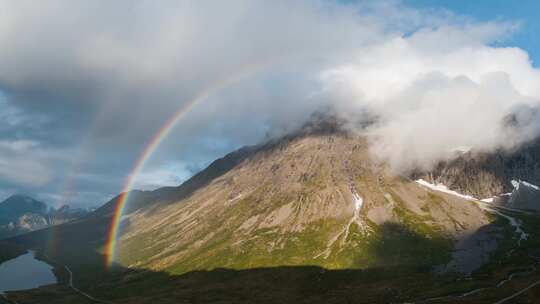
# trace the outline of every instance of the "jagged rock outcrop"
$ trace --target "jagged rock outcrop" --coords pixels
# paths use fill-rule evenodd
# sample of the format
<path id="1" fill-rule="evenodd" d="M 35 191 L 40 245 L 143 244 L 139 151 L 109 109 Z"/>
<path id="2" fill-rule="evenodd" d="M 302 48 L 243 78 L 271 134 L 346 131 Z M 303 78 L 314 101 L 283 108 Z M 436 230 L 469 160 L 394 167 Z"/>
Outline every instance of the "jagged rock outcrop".
<path id="1" fill-rule="evenodd" d="M 458 156 L 454 159 L 446 162 L 442 162 L 434 169 L 430 172 L 413 174 L 416 178 L 420 177 L 435 183 L 441 183 L 454 190 L 481 199 L 512 192 L 515 188 L 512 184 L 512 180 L 522 180 L 536 185 L 540 184 L 540 139 L 526 145 L 515 151 L 500 152 L 492 153 L 478 153 L 473 151 L 469 151 Z"/>

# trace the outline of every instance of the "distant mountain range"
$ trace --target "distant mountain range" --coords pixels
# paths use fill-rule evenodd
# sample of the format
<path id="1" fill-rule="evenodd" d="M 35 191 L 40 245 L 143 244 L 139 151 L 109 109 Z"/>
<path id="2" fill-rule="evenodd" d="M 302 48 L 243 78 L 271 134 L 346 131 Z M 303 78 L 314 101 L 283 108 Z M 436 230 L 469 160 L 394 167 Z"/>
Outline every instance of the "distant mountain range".
<path id="1" fill-rule="evenodd" d="M 31 197 L 24 195 L 13 195 L 0 203 L 0 239 L 9 237 L 63 223 L 82 217 L 89 212 L 82 209 L 71 209 L 69 206 L 65 205 L 57 209 L 53 208 L 49 208 L 46 204 Z"/>

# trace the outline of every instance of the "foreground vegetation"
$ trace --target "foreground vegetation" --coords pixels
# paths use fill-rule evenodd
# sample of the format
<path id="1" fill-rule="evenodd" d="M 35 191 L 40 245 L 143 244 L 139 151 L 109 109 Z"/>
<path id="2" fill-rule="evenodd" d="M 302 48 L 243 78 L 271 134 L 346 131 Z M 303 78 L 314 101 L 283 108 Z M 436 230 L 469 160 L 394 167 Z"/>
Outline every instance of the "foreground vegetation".
<path id="1" fill-rule="evenodd" d="M 540 245 L 540 222 L 536 215 L 511 213 L 523 221 L 523 227 L 531 236 L 518 247 L 513 231 L 504 218 L 494 217 L 495 222 L 509 237 L 501 241 L 498 250 L 492 254 L 492 261 L 467 277 L 453 273 L 437 274 L 432 271 L 432 266 L 447 258 L 446 243 L 414 232 L 402 225 L 383 225 L 377 235 L 380 239 L 366 251 L 379 255 L 380 266 L 363 269 L 330 270 L 314 266 L 286 266 L 237 270 L 221 268 L 203 271 L 192 271 L 181 275 L 117 267 L 110 271 L 97 265 L 104 258 L 98 254 L 92 256 L 74 270 L 76 283 L 80 288 L 98 298 L 110 303 L 212 303 L 216 302 L 247 303 L 388 303 L 414 302 L 418 303 L 433 298 L 425 303 L 493 303 L 531 284 L 540 279 L 540 271 L 532 267 L 536 266 Z M 21 303 L 89 303 L 88 299 L 82 297 L 65 286 L 60 285 L 19 292 L 9 293 L 10 300 Z M 514 303 L 533 303 L 540 300 L 540 288 L 535 287 L 516 298 Z M 72 260 L 77 253 L 63 250 L 65 255 L 56 255 L 54 263 L 60 276 L 64 276 L 61 263 Z M 498 284 L 515 273 L 525 273 L 497 288 Z M 479 292 L 465 297 L 459 295 L 480 288 L 487 288 Z"/>

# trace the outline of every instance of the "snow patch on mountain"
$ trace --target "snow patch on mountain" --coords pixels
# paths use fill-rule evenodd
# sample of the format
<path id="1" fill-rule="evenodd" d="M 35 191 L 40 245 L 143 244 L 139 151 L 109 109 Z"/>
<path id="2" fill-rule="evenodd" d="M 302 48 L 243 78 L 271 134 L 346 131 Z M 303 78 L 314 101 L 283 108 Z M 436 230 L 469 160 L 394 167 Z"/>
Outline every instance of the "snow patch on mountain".
<path id="1" fill-rule="evenodd" d="M 515 190 L 519 190 L 520 186 L 522 185 L 536 190 L 540 190 L 540 187 L 538 186 L 525 181 L 519 180 L 511 180 L 511 183 Z"/>
<path id="2" fill-rule="evenodd" d="M 433 184 L 426 181 L 422 179 L 417 179 L 416 182 L 421 185 L 432 190 L 441 192 L 449 194 L 463 198 L 467 200 L 477 200 L 477 199 L 469 195 L 462 194 L 455 191 L 451 190 L 446 186 L 443 184 Z"/>
<path id="3" fill-rule="evenodd" d="M 353 192 L 353 198 L 355 205 L 355 210 L 357 211 L 361 209 L 363 204 L 363 198 L 359 196 L 356 192 Z"/>
<path id="4" fill-rule="evenodd" d="M 459 146 L 457 147 L 453 149 L 452 148 L 452 152 L 461 153 L 459 154 L 464 154 L 470 152 L 472 148 L 469 146 Z"/>

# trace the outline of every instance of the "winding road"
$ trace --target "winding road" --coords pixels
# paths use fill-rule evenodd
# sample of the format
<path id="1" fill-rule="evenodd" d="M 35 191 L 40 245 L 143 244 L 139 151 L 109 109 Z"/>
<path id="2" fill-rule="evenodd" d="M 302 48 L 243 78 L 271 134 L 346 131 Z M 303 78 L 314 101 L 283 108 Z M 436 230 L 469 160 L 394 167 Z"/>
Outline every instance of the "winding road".
<path id="1" fill-rule="evenodd" d="M 471 290 L 461 294 L 442 296 L 430 298 L 414 302 L 407 302 L 403 304 L 417 304 L 428 303 L 441 300 L 446 300 L 459 299 L 467 297 L 487 290 L 493 288 L 498 288 L 502 286 L 516 277 L 523 275 L 529 274 L 537 270 L 536 264 L 538 264 L 538 261 L 535 265 L 531 266 L 528 270 L 520 272 L 516 272 L 509 275 L 509 276 L 502 280 L 494 286 L 490 287 L 484 287 Z M 505 298 L 498 301 L 493 304 L 502 304 L 520 295 L 539 284 L 540 284 L 540 279 L 530 285 Z"/>
<path id="2" fill-rule="evenodd" d="M 111 302 L 100 300 L 82 291 L 74 286 L 73 281 L 73 274 L 71 270 L 68 266 L 64 265 L 63 266 L 69 274 L 68 285 L 71 289 L 83 296 L 97 303 L 110 304 L 112 304 L 112 302 Z"/>
<path id="3" fill-rule="evenodd" d="M 75 286 L 73 282 L 73 273 L 69 267 L 60 263 L 52 261 L 46 254 L 43 254 L 46 260 L 50 261 L 52 263 L 63 267 L 69 275 L 68 282 L 67 286 L 77 293 L 86 298 L 96 303 L 109 304 L 114 304 L 114 303 L 98 299 L 92 296 L 76 287 Z"/>
<path id="4" fill-rule="evenodd" d="M 530 289 L 540 284 L 540 280 L 537 281 L 523 289 L 493 304 L 502 304 L 524 293 Z"/>

